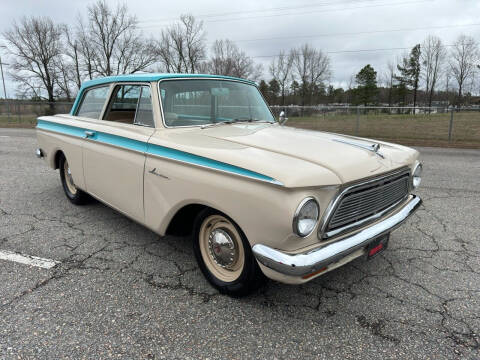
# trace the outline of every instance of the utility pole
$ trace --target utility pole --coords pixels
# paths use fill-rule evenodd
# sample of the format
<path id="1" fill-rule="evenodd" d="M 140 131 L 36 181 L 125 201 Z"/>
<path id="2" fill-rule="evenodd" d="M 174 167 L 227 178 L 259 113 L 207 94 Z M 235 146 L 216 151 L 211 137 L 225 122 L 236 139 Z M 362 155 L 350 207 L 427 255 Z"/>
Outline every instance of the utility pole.
<path id="1" fill-rule="evenodd" d="M 7 110 L 8 122 L 10 119 L 10 110 L 9 103 L 6 91 L 5 80 L 3 69 L 3 65 L 9 65 L 7 64 L 2 62 L 1 55 L 0 58 L 0 70 L 2 78 L 4 94 L 5 101 L 7 105 Z M 1 48 L 6 48 L 6 47 L 2 45 Z"/>

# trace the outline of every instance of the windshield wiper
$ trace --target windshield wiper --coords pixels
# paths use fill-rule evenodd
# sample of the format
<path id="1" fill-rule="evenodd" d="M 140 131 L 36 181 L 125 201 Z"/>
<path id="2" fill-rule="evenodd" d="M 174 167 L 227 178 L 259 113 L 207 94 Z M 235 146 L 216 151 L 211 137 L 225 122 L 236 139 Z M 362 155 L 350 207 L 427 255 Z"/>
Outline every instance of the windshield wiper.
<path id="1" fill-rule="evenodd" d="M 233 119 L 233 122 L 251 122 L 262 122 L 273 123 L 272 121 L 264 120 L 249 118 L 235 118 L 237 119 Z"/>
<path id="2" fill-rule="evenodd" d="M 213 123 L 205 124 L 201 126 L 201 130 L 202 129 L 209 127 L 212 127 L 225 124 L 231 124 L 235 121 L 231 120 L 225 120 L 227 121 L 222 121 Z"/>
<path id="3" fill-rule="evenodd" d="M 237 118 L 233 119 L 233 122 L 249 122 L 256 121 L 252 118 L 248 118 L 244 117 L 246 118 Z"/>
<path id="4" fill-rule="evenodd" d="M 255 122 L 261 122 L 274 123 L 274 121 L 262 120 L 258 120 L 251 118 L 234 118 L 236 119 L 221 121 L 213 123 L 205 124 L 201 126 L 201 129 L 218 126 L 221 125 L 237 123 L 242 122 L 250 122 L 248 123 Z"/>

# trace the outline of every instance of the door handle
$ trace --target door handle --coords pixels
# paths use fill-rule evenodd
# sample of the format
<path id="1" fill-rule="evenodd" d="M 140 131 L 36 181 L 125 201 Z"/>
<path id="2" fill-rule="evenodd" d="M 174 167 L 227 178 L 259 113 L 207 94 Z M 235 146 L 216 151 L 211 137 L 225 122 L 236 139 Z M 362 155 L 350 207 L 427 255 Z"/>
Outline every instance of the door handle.
<path id="1" fill-rule="evenodd" d="M 84 134 L 85 132 L 85 137 L 87 138 L 92 137 L 96 134 L 95 133 L 94 131 L 85 131 Z"/>

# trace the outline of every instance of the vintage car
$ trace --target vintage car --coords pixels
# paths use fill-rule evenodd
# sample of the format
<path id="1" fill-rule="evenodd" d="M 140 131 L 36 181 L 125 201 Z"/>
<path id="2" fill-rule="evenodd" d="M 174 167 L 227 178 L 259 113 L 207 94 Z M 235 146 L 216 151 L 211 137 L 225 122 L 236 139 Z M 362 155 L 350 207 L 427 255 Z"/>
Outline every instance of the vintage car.
<path id="1" fill-rule="evenodd" d="M 90 195 L 159 234 L 192 235 L 194 254 L 201 270 L 211 284 L 222 292 L 235 296 L 247 294 L 259 286 L 265 277 L 289 284 L 304 283 L 362 256 L 372 257 L 387 246 L 390 232 L 407 219 L 421 204 L 421 199 L 411 192 L 420 184 L 422 167 L 416 150 L 393 144 L 331 133 L 294 129 L 276 120 L 255 84 L 247 80 L 222 76 L 174 74 L 135 74 L 102 78 L 86 82 L 80 90 L 70 114 L 39 117 L 37 125 L 38 148 L 35 155 L 45 159 L 51 168 L 58 169 L 65 194 L 73 204 L 84 204 Z"/>

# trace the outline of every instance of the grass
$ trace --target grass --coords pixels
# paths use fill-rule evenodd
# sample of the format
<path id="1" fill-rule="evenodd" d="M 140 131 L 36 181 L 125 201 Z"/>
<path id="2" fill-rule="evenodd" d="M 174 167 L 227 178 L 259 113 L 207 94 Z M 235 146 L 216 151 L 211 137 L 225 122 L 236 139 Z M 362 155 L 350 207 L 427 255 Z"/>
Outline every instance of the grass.
<path id="1" fill-rule="evenodd" d="M 452 137 L 452 141 L 448 141 L 450 113 L 442 114 L 393 115 L 385 114 L 360 114 L 357 128 L 356 114 L 339 114 L 329 113 L 306 117 L 290 117 L 287 125 L 293 127 L 339 133 L 388 141 L 408 145 L 438 146 L 447 147 L 480 148 L 480 112 L 466 111 L 454 113 Z"/>
<path id="2" fill-rule="evenodd" d="M 12 115 L 9 117 L 6 115 L 0 115 L 0 128 L 34 128 L 36 125 L 36 120 L 38 116 L 33 114 L 31 115 L 21 115 L 23 116 Z"/>
<path id="3" fill-rule="evenodd" d="M 360 114 L 357 132 L 357 125 L 356 114 L 345 114 L 329 113 L 303 117 L 290 117 L 287 126 L 352 135 L 388 141 L 411 146 L 430 146 L 472 148 L 480 148 L 480 112 L 474 111 L 464 111 L 454 113 L 452 141 L 448 142 L 448 132 L 451 113 L 440 114 L 395 115 L 383 114 Z M 35 128 L 37 115 L 33 114 L 28 114 L 20 116 L 12 115 L 9 120 L 6 115 L 0 115 L 0 127 Z"/>

